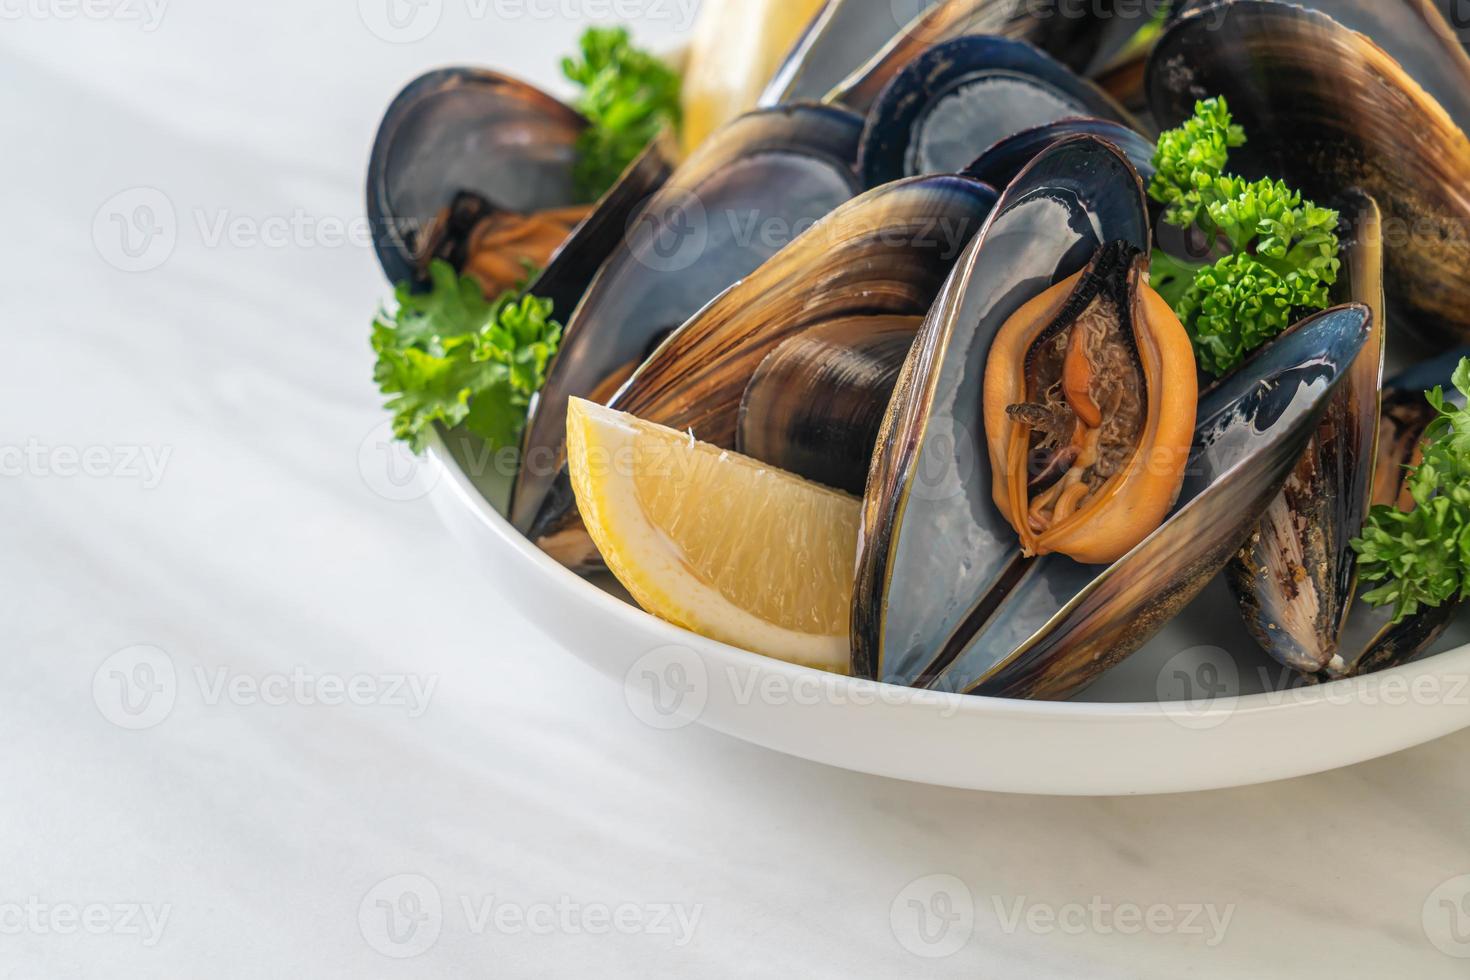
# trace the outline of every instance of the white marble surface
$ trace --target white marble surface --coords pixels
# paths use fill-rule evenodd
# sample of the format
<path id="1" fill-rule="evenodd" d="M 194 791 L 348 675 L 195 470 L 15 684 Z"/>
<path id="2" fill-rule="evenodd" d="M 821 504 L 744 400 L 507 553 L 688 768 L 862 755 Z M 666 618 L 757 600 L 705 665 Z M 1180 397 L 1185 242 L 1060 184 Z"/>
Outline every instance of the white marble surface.
<path id="1" fill-rule="evenodd" d="M 1069 800 L 972 795 L 866 778 L 776 756 L 699 729 L 655 732 L 628 714 L 620 691 L 553 647 L 484 586 L 424 501 L 385 500 L 363 479 L 358 451 L 380 428 L 365 321 L 384 289 L 368 248 L 340 241 L 342 225 L 358 218 L 366 148 L 381 109 L 400 83 L 429 65 L 476 61 L 547 79 L 580 26 L 564 17 L 503 19 L 483 3 L 429 0 L 441 22 L 417 43 L 388 43 L 367 29 L 353 0 L 171 0 L 156 23 L 141 3 L 0 2 L 5 356 L 0 361 L 0 540 L 6 648 L 0 671 L 0 978 L 714 976 L 1456 977 L 1470 968 L 1439 949 L 1470 935 L 1469 889 L 1441 883 L 1470 871 L 1470 733 L 1346 771 L 1255 789 L 1165 799 Z M 974 926 L 950 930 L 948 959 L 919 958 L 909 905 L 946 885 L 974 898 Z M 377 703 L 329 706 L 271 681 L 296 676 L 387 685 L 396 674 L 433 687 L 421 714 L 381 686 Z M 1197 902 L 1231 918 L 1218 943 L 1208 922 L 1154 931 L 1098 906 L 1162 905 L 1181 918 Z M 431 891 L 443 902 L 407 944 L 393 945 L 377 899 Z M 111 217 L 141 205 L 177 234 L 128 260 Z M 142 716 L 121 710 L 118 681 L 150 663 L 176 680 Z M 677 23 L 644 21 L 647 40 L 676 43 Z M 662 905 L 694 918 L 691 935 L 659 918 Z"/>

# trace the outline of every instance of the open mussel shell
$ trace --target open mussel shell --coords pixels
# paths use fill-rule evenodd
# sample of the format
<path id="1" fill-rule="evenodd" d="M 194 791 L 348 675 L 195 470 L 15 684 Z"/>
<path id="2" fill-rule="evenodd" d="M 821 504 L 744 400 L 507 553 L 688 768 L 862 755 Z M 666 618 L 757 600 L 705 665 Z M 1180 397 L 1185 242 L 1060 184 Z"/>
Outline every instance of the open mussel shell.
<path id="1" fill-rule="evenodd" d="M 1111 67 L 1170 0 L 1099 0 L 1082 6 L 1070 0 L 947 0 L 920 13 L 921 3 L 895 0 L 894 9 L 908 8 L 918 14 L 875 57 L 837 85 L 827 98 L 861 111 L 867 111 L 896 76 L 931 47 L 966 35 L 994 35 L 1029 42 L 1080 74 L 1090 76 Z"/>
<path id="2" fill-rule="evenodd" d="M 904 68 L 883 91 L 869 112 L 860 150 L 859 169 L 865 185 L 871 187 L 910 175 L 958 172 L 974 161 L 983 151 L 1015 133 L 1068 118 L 1086 116 L 1128 123 L 1128 114 L 1107 95 L 1040 50 L 1024 42 L 993 36 L 967 36 L 933 46 Z"/>
<path id="3" fill-rule="evenodd" d="M 1361 33 L 1381 48 L 1441 105 L 1463 130 L 1470 126 L 1470 59 L 1446 16 L 1453 16 L 1463 21 L 1470 9 L 1453 11 L 1454 4 L 1463 0 L 1445 0 L 1443 12 L 1439 0 L 1274 0 L 1321 12 L 1348 29 Z M 1218 8 L 1222 0 L 1181 0 L 1176 17 L 1205 10 L 1202 16 L 1208 19 L 1214 15 L 1207 8 Z"/>
<path id="4" fill-rule="evenodd" d="M 934 5 L 938 0 L 827 0 L 763 92 L 759 104 L 764 107 L 794 102 L 823 100 L 838 84 L 876 56 L 917 16 Z"/>
<path id="5" fill-rule="evenodd" d="M 742 398 L 764 360 L 789 339 L 858 317 L 911 318 L 926 314 L 953 266 L 992 209 L 997 195 L 985 184 L 955 175 L 902 180 L 873 190 L 839 208 L 707 306 L 666 340 L 609 403 L 613 408 L 673 428 L 691 431 L 699 440 L 730 449 L 736 445 Z M 532 527 L 532 540 L 566 564 L 584 564 L 594 555 L 568 492 L 564 469 Z"/>
<path id="6" fill-rule="evenodd" d="M 1130 163 L 1111 144 L 1083 135 L 1067 139 L 1045 151 L 1008 187 L 983 235 L 972 243 L 922 327 L 891 402 L 865 493 L 852 626 L 854 675 L 912 686 L 932 677 L 934 668 L 956 655 L 984 620 L 984 603 L 999 590 L 1020 552 L 1016 533 L 994 507 L 992 477 L 984 438 L 983 383 L 991 342 L 1002 325 L 1027 302 L 1085 267 L 1104 243 L 1118 241 L 1142 250 L 1150 245 L 1150 229 L 1142 186 Z"/>
<path id="7" fill-rule="evenodd" d="M 1364 306 L 1346 306 L 1313 316 L 1267 347 L 1201 399 L 1194 450 L 1177 512 L 1133 551 L 1106 569 L 1078 565 L 1055 557 L 1042 558 L 1013 571 L 1006 598 L 958 656 L 939 673 L 932 688 L 995 696 L 1061 699 L 1073 695 L 1142 646 L 1198 595 L 1237 549 L 1298 460 L 1338 382 L 1357 357 L 1367 337 L 1371 315 Z"/>
<path id="8" fill-rule="evenodd" d="M 1148 79 L 1149 103 L 1160 126 L 1175 126 L 1191 114 L 1196 99 L 1225 95 L 1249 142 L 1230 153 L 1230 168 L 1246 177 L 1279 177 L 1319 201 L 1331 200 L 1343 187 L 1359 187 L 1374 197 L 1384 212 L 1389 299 L 1413 326 L 1456 337 L 1470 336 L 1470 224 L 1470 141 L 1449 113 L 1380 46 L 1322 13 L 1268 0 L 1234 0 L 1186 15 L 1166 31 L 1153 52 Z"/>
<path id="9" fill-rule="evenodd" d="M 747 386 L 739 410 L 736 450 L 812 481 L 859 496 L 863 492 L 883 417 L 922 318 L 918 316 L 864 316 L 829 322 L 785 341 L 764 358 Z"/>
<path id="10" fill-rule="evenodd" d="M 732 284 L 749 274 L 791 239 L 852 197 L 857 189 L 852 168 L 862 123 L 856 115 L 834 107 L 799 105 L 755 112 L 735 120 L 704 143 L 644 206 L 570 315 L 560 348 L 530 416 L 523 438 L 522 464 L 513 489 L 511 520 L 518 529 L 530 532 L 563 463 L 566 407 L 570 396 L 607 398 L 659 341 Z"/>
<path id="11" fill-rule="evenodd" d="M 1360 533 L 1372 501 L 1377 466 L 1381 391 L 1386 338 L 1381 215 L 1370 198 L 1353 197 L 1346 211 L 1348 234 L 1343 243 L 1344 273 L 1338 284 L 1340 298 L 1365 305 L 1374 314 L 1369 339 L 1328 404 L 1320 426 L 1282 490 L 1227 570 L 1227 579 L 1239 603 L 1248 630 L 1268 653 L 1284 665 L 1308 674 L 1317 674 L 1337 658 L 1357 590 L 1357 561 L 1349 542 Z"/>
<path id="12" fill-rule="evenodd" d="M 445 68 L 417 77 L 393 100 L 381 122 L 371 152 L 367 182 L 367 209 L 380 262 L 390 282 L 412 281 L 422 276 L 421 239 L 457 198 L 472 203 L 476 211 L 499 209 L 529 213 L 564 207 L 575 202 L 573 170 L 577 160 L 576 142 L 588 123 L 579 113 L 530 85 L 493 72 L 470 68 Z"/>
<path id="13" fill-rule="evenodd" d="M 1407 490 L 1408 467 L 1422 461 L 1422 436 L 1438 414 L 1426 400 L 1423 391 L 1435 387 L 1445 387 L 1447 400 L 1463 406 L 1463 400 L 1451 383 L 1451 376 L 1465 352 L 1461 352 L 1417 366 L 1392 380 L 1383 392 L 1372 496 L 1372 504 L 1410 510 L 1416 504 Z M 1407 662 L 1427 650 L 1451 625 L 1462 604 L 1453 601 L 1436 608 L 1423 608 L 1400 623 L 1394 624 L 1392 607 L 1372 608 L 1359 597 L 1350 610 L 1336 654 L 1314 674 L 1321 681 L 1366 674 Z"/>
<path id="14" fill-rule="evenodd" d="M 558 250 L 529 286 L 528 291 L 540 298 L 552 302 L 553 316 L 564 323 L 571 317 L 604 262 L 623 239 L 630 223 L 657 190 L 665 184 L 673 170 L 672 161 L 676 156 L 672 133 L 665 131 L 648 146 Z"/>
<path id="15" fill-rule="evenodd" d="M 1003 190 L 1040 153 L 1060 140 L 1077 135 L 1091 135 L 1110 142 L 1124 153 L 1147 185 L 1154 175 L 1155 144 L 1130 126 L 1108 120 L 1082 117 L 1066 119 L 1021 131 L 1000 141 L 988 149 L 963 172 Z"/>

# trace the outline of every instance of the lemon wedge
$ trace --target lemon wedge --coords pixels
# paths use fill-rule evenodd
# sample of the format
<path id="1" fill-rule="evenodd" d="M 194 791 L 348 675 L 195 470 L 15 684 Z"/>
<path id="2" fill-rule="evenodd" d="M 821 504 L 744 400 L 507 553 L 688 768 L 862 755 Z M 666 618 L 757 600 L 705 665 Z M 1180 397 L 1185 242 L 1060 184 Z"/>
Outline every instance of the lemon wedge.
<path id="1" fill-rule="evenodd" d="M 762 91 L 822 6 L 825 0 L 704 0 L 693 32 L 683 82 L 683 144 L 686 155 L 719 127 L 754 107 Z"/>
<path id="2" fill-rule="evenodd" d="M 861 502 L 743 456 L 694 440 L 692 436 L 574 397 L 568 409 L 568 463 L 581 516 L 610 570 L 646 611 L 699 634 L 789 662 L 841 673 L 849 670 L 849 622 Z"/>

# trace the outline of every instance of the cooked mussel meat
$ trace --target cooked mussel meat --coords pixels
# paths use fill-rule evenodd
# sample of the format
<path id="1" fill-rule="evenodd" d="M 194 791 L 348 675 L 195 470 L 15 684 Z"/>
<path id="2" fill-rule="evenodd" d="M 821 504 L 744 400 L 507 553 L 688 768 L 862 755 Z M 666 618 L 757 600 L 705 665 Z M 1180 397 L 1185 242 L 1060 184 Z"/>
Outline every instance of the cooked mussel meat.
<path id="1" fill-rule="evenodd" d="M 1175 314 L 1146 281 L 1148 256 L 1124 241 L 1106 244 L 1087 268 L 1039 295 L 1004 323 L 993 343 L 985 375 L 985 420 L 997 508 L 1018 532 L 1025 555 L 1065 554 L 1080 562 L 1098 564 L 1116 560 L 1148 536 L 1170 512 L 1181 488 L 1195 421 L 1198 373 L 1189 338 Z"/>
<path id="2" fill-rule="evenodd" d="M 409 83 L 390 105 L 381 121 L 371 154 L 367 186 L 367 208 L 381 265 L 391 281 L 423 281 L 429 259 L 442 258 L 480 279 L 488 294 L 495 295 L 526 277 L 526 262 L 542 268 L 591 209 L 576 197 L 574 179 L 578 139 L 588 124 L 579 113 L 538 89 L 498 73 L 472 68 L 447 68 L 428 73 Z M 654 184 L 668 173 L 665 166 L 639 168 L 637 178 Z"/>
<path id="3" fill-rule="evenodd" d="M 1123 557 L 1102 570 L 1057 554 L 1026 558 L 1016 531 L 994 503 L 995 473 L 977 433 L 984 428 L 982 379 L 999 333 L 1025 305 L 1086 268 L 1104 244 L 1124 241 L 1140 252 L 1152 241 L 1139 177 L 1118 149 L 1094 137 L 1065 139 L 1044 151 L 1011 183 L 982 235 L 972 243 L 923 326 L 894 395 L 865 493 L 852 621 L 853 673 L 910 686 L 1003 696 L 1058 698 L 1070 696 L 1147 641 L 1220 571 L 1275 495 L 1316 427 L 1322 407 L 1365 340 L 1370 313 L 1363 307 L 1340 307 L 1301 324 L 1212 391 L 1199 410 L 1178 509 Z"/>
<path id="4" fill-rule="evenodd" d="M 593 211 L 592 205 L 572 205 L 526 214 L 502 208 L 474 192 L 462 191 L 414 238 L 415 266 L 421 276 L 432 259 L 446 260 L 464 275 L 473 277 L 487 296 L 497 296 L 524 281 L 531 269 L 544 269 L 554 254 L 564 245 L 576 227 Z"/>

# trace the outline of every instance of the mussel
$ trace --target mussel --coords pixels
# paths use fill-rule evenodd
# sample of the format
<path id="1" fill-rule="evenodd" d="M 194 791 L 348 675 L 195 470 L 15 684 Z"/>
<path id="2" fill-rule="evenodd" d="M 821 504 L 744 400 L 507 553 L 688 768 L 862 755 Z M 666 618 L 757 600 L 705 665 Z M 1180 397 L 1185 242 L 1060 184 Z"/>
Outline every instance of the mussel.
<path id="1" fill-rule="evenodd" d="M 1149 256 L 1128 242 L 1104 244 L 1088 267 L 1031 300 L 1002 325 L 992 343 L 985 371 L 984 417 L 997 509 L 1016 530 L 1025 556 L 1064 554 L 1080 562 L 1098 564 L 1116 561 L 1147 537 L 1162 522 L 1178 498 L 1195 423 L 1197 369 L 1189 337 L 1172 309 L 1146 284 Z"/>
<path id="2" fill-rule="evenodd" d="M 1148 79 L 1149 102 L 1160 125 L 1172 126 L 1189 116 L 1197 99 L 1225 95 L 1237 122 L 1244 126 L 1249 142 L 1231 154 L 1231 167 L 1246 177 L 1279 177 L 1318 200 L 1331 200 L 1342 188 L 1357 187 L 1372 195 L 1384 211 L 1388 291 L 1401 326 L 1449 337 L 1470 337 L 1470 233 L 1470 141 L 1456 120 L 1466 118 L 1470 78 L 1463 70 L 1463 53 L 1438 43 L 1424 62 L 1447 69 L 1450 81 L 1436 86 L 1449 105 L 1440 102 L 1384 49 L 1401 46 L 1384 39 L 1384 48 L 1321 12 L 1270 0 L 1234 0 L 1186 14 L 1167 30 L 1153 52 Z M 1421 65 L 1417 76 L 1428 84 L 1435 74 Z M 1396 8 L 1407 0 L 1381 0 L 1385 7 Z"/>
<path id="3" fill-rule="evenodd" d="M 891 324 L 925 314 L 960 254 L 982 225 L 997 196 L 981 182 L 955 175 L 903 180 L 872 190 L 839 208 L 707 306 L 666 340 L 609 403 L 614 408 L 669 427 L 691 430 L 698 439 L 729 449 L 736 445 L 742 399 L 765 359 L 791 338 L 857 318 L 878 317 Z M 596 558 L 576 511 L 563 470 L 532 525 L 531 538 L 564 563 L 584 567 Z"/>
<path id="4" fill-rule="evenodd" d="M 1307 675 L 1315 680 L 1329 680 L 1362 675 L 1404 663 L 1424 652 L 1446 632 L 1462 604 L 1451 601 L 1435 608 L 1425 608 L 1397 624 L 1392 622 L 1392 607 L 1372 609 L 1357 598 L 1346 618 L 1335 653 L 1316 673 Z M 1407 466 L 1418 463 L 1422 457 L 1422 437 L 1435 414 L 1424 399 L 1422 385 L 1411 390 L 1388 388 L 1383 392 L 1383 409 L 1371 504 L 1409 509 L 1416 505 L 1406 488 Z"/>
<path id="5" fill-rule="evenodd" d="M 842 81 L 876 56 L 916 17 L 935 4 L 938 0 L 827 0 L 798 43 L 784 61 L 761 95 L 760 105 L 771 106 L 793 102 L 823 100 Z"/>
<path id="6" fill-rule="evenodd" d="M 1043 150 L 1062 139 L 1077 135 L 1092 135 L 1110 142 L 1124 152 L 1146 185 L 1154 175 L 1155 144 L 1132 127 L 1108 120 L 1083 117 L 1067 119 L 1023 130 L 994 144 L 963 172 L 998 188 L 1004 188 Z"/>
<path id="7" fill-rule="evenodd" d="M 1102 91 L 1038 49 L 1022 41 L 990 36 L 966 36 L 932 46 L 898 73 L 870 108 L 860 150 L 859 167 L 865 184 L 870 187 L 909 175 L 959 172 L 992 145 L 1023 130 L 1079 115 L 1131 124 L 1128 114 Z"/>
<path id="8" fill-rule="evenodd" d="M 1091 77 L 1116 68 L 1120 60 L 1131 54 L 1139 38 L 1165 14 L 1170 0 L 1098 0 L 1084 7 L 1070 0 L 946 0 L 919 13 L 920 4 L 898 0 L 893 8 L 905 7 L 918 14 L 871 60 L 841 82 L 827 98 L 866 112 L 882 91 L 900 72 L 933 46 L 968 35 L 992 35 L 1028 42 L 1080 74 Z"/>
<path id="9" fill-rule="evenodd" d="M 1374 313 L 1370 337 L 1329 404 L 1320 427 L 1277 498 L 1226 572 L 1241 607 L 1245 623 L 1262 647 L 1287 666 L 1307 674 L 1320 674 L 1337 658 L 1357 590 L 1357 563 L 1349 542 L 1360 533 L 1372 499 L 1377 467 L 1381 390 L 1387 328 L 1384 294 L 1381 215 L 1373 199 L 1356 196 L 1351 198 L 1344 249 L 1345 271 L 1339 286 L 1339 298 L 1363 304 Z"/>
<path id="10" fill-rule="evenodd" d="M 573 173 L 577 160 L 576 142 L 588 123 L 578 112 L 528 84 L 493 72 L 470 68 L 446 68 L 416 78 L 394 99 L 382 120 L 371 153 L 367 183 L 367 208 L 379 260 L 390 281 L 423 282 L 430 259 L 441 258 L 478 280 L 487 295 L 497 295 L 525 278 L 527 264 L 543 269 L 577 231 L 575 258 L 562 273 L 559 291 L 575 302 L 578 284 L 584 285 L 588 274 L 568 275 L 571 269 L 595 268 L 613 247 L 632 211 L 668 176 L 673 149 L 667 141 L 650 147 L 601 203 L 597 221 L 587 222 L 594 206 L 576 199 Z"/>
<path id="11" fill-rule="evenodd" d="M 1066 698 L 1136 649 L 1202 589 L 1240 545 L 1300 455 L 1332 390 L 1365 341 L 1370 313 L 1363 307 L 1343 307 L 1310 319 L 1247 364 L 1201 402 L 1179 507 L 1162 526 L 1110 567 L 1086 566 L 1061 555 L 1026 558 L 1016 532 L 993 503 L 994 477 L 982 435 L 982 379 L 998 333 L 1027 303 L 1086 268 L 1102 246 L 1118 241 L 1142 252 L 1151 242 L 1145 197 L 1137 174 L 1117 148 L 1091 136 L 1061 140 L 1043 152 L 1011 183 L 982 235 L 970 245 L 920 332 L 891 403 L 865 494 L 852 622 L 853 673 L 904 685 L 986 694 L 1043 698 Z"/>
<path id="12" fill-rule="evenodd" d="M 922 318 L 915 316 L 863 316 L 829 322 L 786 340 L 765 357 L 747 385 L 740 404 L 735 449 L 803 478 L 860 496 L 863 491 L 884 414 Z"/>
<path id="13" fill-rule="evenodd" d="M 1435 0 L 1276 0 L 1323 13 L 1342 26 L 1366 36 L 1396 62 L 1420 86 L 1448 112 L 1462 130 L 1470 128 L 1470 60 L 1445 15 L 1464 17 L 1453 10 L 1455 0 L 1445 0 L 1443 13 Z M 1219 0 L 1180 0 L 1175 18 L 1198 12 L 1207 20 L 1224 13 Z"/>
<path id="14" fill-rule="evenodd" d="M 1326 681 L 1373 672 L 1411 660 L 1438 639 L 1450 625 L 1460 603 L 1424 609 L 1395 624 L 1390 609 L 1373 609 L 1362 601 L 1350 539 L 1358 534 L 1369 505 L 1412 509 L 1416 503 L 1406 491 L 1407 467 L 1420 461 L 1424 432 L 1436 414 L 1422 394 L 1429 387 L 1446 385 L 1463 352 L 1405 373 L 1379 392 L 1379 348 L 1387 325 L 1381 325 L 1329 407 L 1322 427 L 1265 519 L 1230 567 L 1229 581 L 1239 600 L 1247 627 L 1268 653 L 1309 680 Z M 1348 264 L 1357 293 L 1372 290 L 1375 227 L 1361 220 Z"/>
<path id="15" fill-rule="evenodd" d="M 803 105 L 753 112 L 726 126 L 689 158 L 641 210 L 567 321 L 562 344 L 529 418 L 523 439 L 522 462 L 513 490 L 510 520 L 524 532 L 531 530 L 563 463 L 566 403 L 571 396 L 608 398 L 658 341 L 780 249 L 790 239 L 851 198 L 857 189 L 852 168 L 862 123 L 855 114 L 833 107 Z"/>

